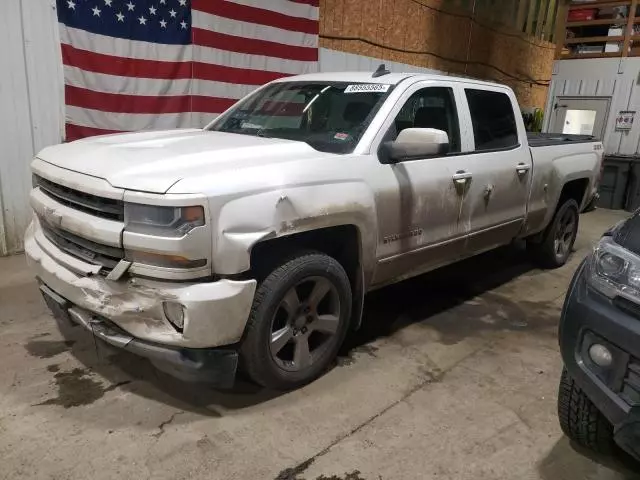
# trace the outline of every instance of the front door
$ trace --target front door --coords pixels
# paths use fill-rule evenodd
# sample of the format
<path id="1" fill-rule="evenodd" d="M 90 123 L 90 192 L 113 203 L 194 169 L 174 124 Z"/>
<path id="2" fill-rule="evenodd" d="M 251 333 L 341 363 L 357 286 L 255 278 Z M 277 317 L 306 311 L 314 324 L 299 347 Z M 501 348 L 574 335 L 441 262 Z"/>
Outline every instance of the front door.
<path id="1" fill-rule="evenodd" d="M 553 107 L 549 131 L 552 133 L 557 133 L 587 135 L 592 135 L 601 140 L 603 139 L 604 131 L 609 108 L 610 98 L 579 98 L 557 97 Z"/>
<path id="2" fill-rule="evenodd" d="M 509 242 L 518 235 L 525 219 L 533 166 L 529 149 L 524 133 L 524 126 L 518 129 L 517 124 L 522 122 L 521 118 L 516 119 L 517 103 L 512 93 L 499 87 L 489 87 L 475 88 L 467 85 L 464 89 L 465 110 L 465 119 L 471 122 L 469 130 L 473 132 L 474 146 L 469 157 L 472 176 L 468 189 L 468 197 L 463 214 L 463 220 L 468 223 L 467 229 L 469 233 L 465 249 L 465 255 L 471 255 L 491 249 Z"/>
<path id="3" fill-rule="evenodd" d="M 403 94 L 382 130 L 384 141 L 394 140 L 403 128 L 433 128 L 445 131 L 449 135 L 450 145 L 448 154 L 388 165 L 382 164 L 372 173 L 369 181 L 375 186 L 379 236 L 377 253 L 378 265 L 374 278 L 374 284 L 380 284 L 406 276 L 423 272 L 454 261 L 462 255 L 466 233 L 459 223 L 466 193 L 464 186 L 471 158 L 461 154 L 461 142 L 456 93 L 452 88 L 433 82 L 420 82 Z"/>

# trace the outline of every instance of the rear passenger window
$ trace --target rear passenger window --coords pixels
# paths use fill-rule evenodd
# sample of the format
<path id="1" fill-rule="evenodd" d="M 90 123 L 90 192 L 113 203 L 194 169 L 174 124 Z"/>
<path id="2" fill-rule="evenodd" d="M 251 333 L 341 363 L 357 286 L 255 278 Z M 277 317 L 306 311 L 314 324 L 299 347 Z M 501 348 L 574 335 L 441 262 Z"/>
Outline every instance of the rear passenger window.
<path id="1" fill-rule="evenodd" d="M 511 101 L 508 95 L 498 92 L 481 90 L 465 89 L 470 110 L 475 140 L 475 151 L 502 149 L 518 146 L 518 138 L 515 117 Z"/>

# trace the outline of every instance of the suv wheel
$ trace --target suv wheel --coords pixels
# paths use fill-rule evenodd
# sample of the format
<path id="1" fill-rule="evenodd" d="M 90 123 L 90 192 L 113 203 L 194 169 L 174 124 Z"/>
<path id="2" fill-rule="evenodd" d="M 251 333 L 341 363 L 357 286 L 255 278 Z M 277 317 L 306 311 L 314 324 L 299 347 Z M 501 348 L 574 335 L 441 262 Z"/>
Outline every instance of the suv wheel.
<path id="1" fill-rule="evenodd" d="M 282 263 L 267 275 L 257 289 L 241 350 L 243 364 L 249 375 L 254 381 L 266 387 L 283 390 L 297 388 L 312 381 L 323 373 L 334 360 L 347 332 L 352 302 L 350 283 L 346 273 L 341 265 L 333 258 L 321 253 L 301 253 Z"/>
<path id="2" fill-rule="evenodd" d="M 610 454 L 614 451 L 613 428 L 611 424 L 577 385 L 566 369 L 563 369 L 559 390 L 558 401 L 558 414 L 562 430 L 568 437 L 582 446 L 603 454 Z"/>
<path id="3" fill-rule="evenodd" d="M 558 207 L 550 224 L 547 228 L 540 243 L 536 243 L 528 242 L 528 247 L 542 266 L 546 268 L 557 268 L 563 266 L 568 260 L 573 248 L 578 231 L 579 217 L 579 208 L 577 202 L 572 199 L 567 199 Z"/>

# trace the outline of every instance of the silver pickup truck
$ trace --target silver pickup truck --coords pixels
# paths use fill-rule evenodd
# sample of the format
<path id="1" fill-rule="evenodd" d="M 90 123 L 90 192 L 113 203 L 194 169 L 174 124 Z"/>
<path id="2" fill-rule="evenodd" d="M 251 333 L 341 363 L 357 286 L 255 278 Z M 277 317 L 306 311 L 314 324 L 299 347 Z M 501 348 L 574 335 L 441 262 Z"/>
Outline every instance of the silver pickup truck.
<path id="1" fill-rule="evenodd" d="M 203 129 L 132 133 L 91 138 L 44 149 L 32 162 L 34 188 L 30 196 L 34 215 L 25 239 L 26 254 L 46 300 L 58 319 L 83 326 L 105 342 L 145 357 L 161 369 L 184 379 L 203 380 L 224 386 L 232 383 L 239 365 L 259 384 L 278 389 L 296 388 L 316 378 L 331 365 L 348 331 L 360 327 L 365 292 L 509 243 L 518 238 L 526 239 L 535 257 L 547 268 L 565 264 L 577 233 L 579 213 L 595 195 L 602 161 L 602 144 L 589 137 L 541 135 L 528 139 L 514 94 L 508 87 L 468 79 L 433 75 L 393 74 L 380 70 L 375 73 L 314 74 L 287 78 L 265 85 L 236 104 Z"/>

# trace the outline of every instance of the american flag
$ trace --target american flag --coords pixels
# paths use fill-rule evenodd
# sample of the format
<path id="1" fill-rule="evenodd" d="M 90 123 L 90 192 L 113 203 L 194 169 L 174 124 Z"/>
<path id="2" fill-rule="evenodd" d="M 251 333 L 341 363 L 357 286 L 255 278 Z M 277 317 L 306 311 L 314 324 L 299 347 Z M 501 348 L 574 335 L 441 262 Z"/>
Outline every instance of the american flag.
<path id="1" fill-rule="evenodd" d="M 62 56 L 64 66 L 67 140 L 114 132 L 202 126 L 258 86 L 279 77 L 317 71 L 318 59 L 319 0 L 57 0 Z"/>

